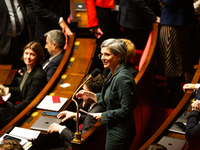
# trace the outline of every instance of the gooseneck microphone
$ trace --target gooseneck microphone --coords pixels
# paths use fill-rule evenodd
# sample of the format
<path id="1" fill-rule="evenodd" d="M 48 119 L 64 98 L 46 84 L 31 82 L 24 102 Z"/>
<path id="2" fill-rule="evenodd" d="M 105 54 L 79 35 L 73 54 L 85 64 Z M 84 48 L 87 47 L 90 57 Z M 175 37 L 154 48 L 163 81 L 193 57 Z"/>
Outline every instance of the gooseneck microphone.
<path id="1" fill-rule="evenodd" d="M 93 70 L 89 76 L 88 78 L 87 76 L 87 78 L 77 89 L 74 93 L 71 99 L 71 100 L 75 102 L 77 110 L 77 125 L 76 123 L 77 127 L 76 125 L 75 139 L 74 137 L 73 141 L 78 142 L 82 141 L 81 140 L 81 133 L 79 131 L 79 109 L 78 104 L 74 98 L 74 97 L 76 94 L 80 89 L 81 87 L 82 89 L 83 85 L 91 79 L 97 76 L 100 72 L 101 71 L 97 68 L 94 70 Z"/>

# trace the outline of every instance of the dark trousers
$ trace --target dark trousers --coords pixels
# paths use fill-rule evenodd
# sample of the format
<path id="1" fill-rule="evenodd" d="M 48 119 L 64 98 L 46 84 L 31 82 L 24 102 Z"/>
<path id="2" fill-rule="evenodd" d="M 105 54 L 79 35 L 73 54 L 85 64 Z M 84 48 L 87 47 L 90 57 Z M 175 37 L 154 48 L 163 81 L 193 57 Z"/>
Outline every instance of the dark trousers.
<path id="1" fill-rule="evenodd" d="M 21 59 L 23 52 L 23 48 L 24 46 L 22 42 L 23 41 L 21 36 L 17 36 L 16 38 L 12 38 L 11 41 L 10 49 L 8 53 L 5 55 L 0 55 L 0 64 L 11 64 L 12 66 L 12 68 L 19 69 L 21 69 L 24 65 L 23 59 L 22 61 Z"/>
<path id="2" fill-rule="evenodd" d="M 149 36 L 150 30 L 151 29 L 135 29 L 127 28 L 123 28 L 124 38 L 131 40 L 134 44 L 136 48 L 136 49 L 143 50 L 144 50 L 145 47 Z"/>

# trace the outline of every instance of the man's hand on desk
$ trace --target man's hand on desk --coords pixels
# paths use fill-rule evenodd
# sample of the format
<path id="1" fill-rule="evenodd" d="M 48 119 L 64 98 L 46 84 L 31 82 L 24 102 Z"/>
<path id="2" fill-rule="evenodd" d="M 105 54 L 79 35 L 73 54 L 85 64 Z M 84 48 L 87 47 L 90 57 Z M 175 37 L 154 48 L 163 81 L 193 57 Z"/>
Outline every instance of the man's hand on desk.
<path id="1" fill-rule="evenodd" d="M 63 111 L 59 113 L 57 117 L 60 119 L 62 119 L 62 122 L 66 121 L 68 119 L 72 119 L 76 117 L 76 113 L 69 111 Z"/>
<path id="2" fill-rule="evenodd" d="M 197 84 L 194 84 L 188 83 L 184 85 L 183 88 L 184 91 L 190 89 L 196 89 L 197 88 L 198 90 Z"/>
<path id="3" fill-rule="evenodd" d="M 62 126 L 56 123 L 54 123 L 50 125 L 48 131 L 49 133 L 58 132 L 59 132 L 59 131 Z"/>

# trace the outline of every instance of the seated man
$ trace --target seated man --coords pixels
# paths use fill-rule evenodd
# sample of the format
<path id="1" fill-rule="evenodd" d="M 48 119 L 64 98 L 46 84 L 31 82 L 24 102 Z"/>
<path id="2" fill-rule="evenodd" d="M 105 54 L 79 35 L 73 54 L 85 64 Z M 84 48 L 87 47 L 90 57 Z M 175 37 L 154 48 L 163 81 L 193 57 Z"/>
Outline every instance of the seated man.
<path id="1" fill-rule="evenodd" d="M 199 135 L 200 133 L 200 123 L 199 125 L 200 119 L 200 85 L 199 83 L 195 84 L 188 83 L 183 86 L 184 91 L 188 89 L 193 89 L 197 90 L 196 97 L 195 96 L 195 101 L 191 104 L 192 108 L 192 110 L 189 115 L 188 117 L 186 129 L 185 134 L 185 139 L 189 141 L 189 145 L 190 145 L 188 149 L 190 150 L 197 149 L 199 148 L 200 144 L 199 145 L 200 141 Z"/>
<path id="2" fill-rule="evenodd" d="M 200 123 L 199 125 L 200 119 L 200 98 L 199 93 L 200 95 L 200 89 L 199 89 L 196 96 L 195 101 L 191 104 L 192 108 L 192 110 L 188 117 L 186 129 L 185 134 L 186 132 L 185 136 L 186 140 L 190 141 L 189 142 L 189 150 L 198 149 L 200 145 L 200 140 L 199 136 L 200 132 Z"/>
<path id="3" fill-rule="evenodd" d="M 65 126 L 63 126 L 55 123 L 51 125 L 50 126 L 48 132 L 50 133 L 57 132 L 59 133 L 61 138 L 65 140 L 67 142 L 71 142 L 74 138 L 75 137 L 74 132 L 73 132 L 68 128 Z M 88 90 L 97 93 L 101 92 L 102 85 L 104 81 L 105 77 L 104 79 L 103 75 L 99 74 L 99 75 L 85 83 L 83 87 L 84 90 Z M 80 123 L 82 123 L 83 124 L 80 130 L 81 134 L 82 135 L 94 125 L 97 121 L 97 120 L 93 118 L 94 117 L 88 114 L 82 113 L 82 111 L 80 111 L 79 117 Z M 90 104 L 89 110 L 87 111 L 93 113 L 102 112 L 106 110 L 101 106 L 94 102 L 93 100 L 89 99 L 84 99 L 83 102 L 83 106 L 80 107 L 84 107 L 85 104 Z M 65 110 L 65 111 L 59 113 L 57 117 L 62 119 L 62 122 L 66 121 L 68 119 L 76 119 L 76 112 L 73 112 Z M 85 80 L 87 78 L 86 76 Z"/>
<path id="4" fill-rule="evenodd" d="M 64 49 L 66 39 L 64 34 L 63 34 L 61 30 L 55 29 L 57 30 L 52 30 L 44 34 L 44 35 L 46 38 L 46 43 L 45 47 L 47 50 L 50 56 L 50 58 L 43 63 L 42 66 L 47 75 L 47 80 L 49 81 L 53 75 L 60 63 L 64 54 L 63 47 Z"/>

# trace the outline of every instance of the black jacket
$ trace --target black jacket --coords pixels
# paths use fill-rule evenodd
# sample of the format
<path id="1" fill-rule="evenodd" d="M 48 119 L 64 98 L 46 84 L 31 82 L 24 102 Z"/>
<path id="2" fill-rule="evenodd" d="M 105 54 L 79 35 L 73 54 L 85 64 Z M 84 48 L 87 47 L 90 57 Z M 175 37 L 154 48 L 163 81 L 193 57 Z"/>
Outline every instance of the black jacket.
<path id="1" fill-rule="evenodd" d="M 42 68 L 41 65 L 38 64 L 37 63 L 31 72 L 26 80 L 22 89 L 22 91 L 21 92 L 19 87 L 11 87 L 10 86 L 9 91 L 11 94 L 11 99 L 13 95 L 20 96 L 20 99 L 21 103 L 15 106 L 19 112 L 23 110 L 26 106 L 28 106 L 40 92 L 43 89 L 47 82 L 47 79 L 46 74 Z M 27 69 L 26 67 L 23 74 L 27 71 Z M 22 79 L 23 81 L 23 76 Z"/>

